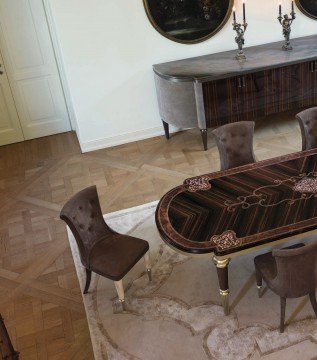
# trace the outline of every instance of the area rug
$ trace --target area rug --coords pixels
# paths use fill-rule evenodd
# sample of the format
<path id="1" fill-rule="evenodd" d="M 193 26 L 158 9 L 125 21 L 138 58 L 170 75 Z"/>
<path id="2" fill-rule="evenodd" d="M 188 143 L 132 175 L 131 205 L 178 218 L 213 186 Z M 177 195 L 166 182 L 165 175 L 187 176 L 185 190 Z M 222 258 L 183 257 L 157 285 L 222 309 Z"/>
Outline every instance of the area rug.
<path id="1" fill-rule="evenodd" d="M 280 298 L 269 290 L 265 290 L 261 300 L 257 295 L 254 273 L 253 258 L 260 252 L 235 258 L 231 261 L 229 270 L 231 314 L 225 317 L 220 302 L 216 270 L 209 256 L 199 257 L 187 257 L 175 252 L 162 242 L 156 228 L 154 216 L 157 202 L 144 205 L 106 215 L 106 221 L 115 230 L 145 239 L 150 243 L 150 251 L 153 270 L 153 281 L 149 282 L 144 271 L 144 264 L 142 259 L 124 279 L 127 305 L 125 313 L 117 313 L 116 294 L 113 282 L 97 275 L 93 276 L 89 293 L 83 296 L 94 352 L 95 359 L 107 359 L 124 360 L 131 359 L 154 360 L 206 360 L 210 359 L 223 360 L 258 359 L 317 359 L 317 322 L 307 297 L 287 301 L 286 316 L 288 324 L 283 334 L 279 334 Z M 83 289 L 85 281 L 85 272 L 80 262 L 78 251 L 74 238 L 69 231 L 69 239 L 80 284 Z"/>

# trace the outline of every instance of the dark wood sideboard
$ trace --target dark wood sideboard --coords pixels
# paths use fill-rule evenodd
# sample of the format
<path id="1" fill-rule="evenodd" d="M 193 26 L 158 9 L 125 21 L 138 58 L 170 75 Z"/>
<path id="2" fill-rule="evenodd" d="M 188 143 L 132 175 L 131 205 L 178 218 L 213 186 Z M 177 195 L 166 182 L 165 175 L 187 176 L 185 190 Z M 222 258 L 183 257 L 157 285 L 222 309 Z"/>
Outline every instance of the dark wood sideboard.
<path id="1" fill-rule="evenodd" d="M 236 50 L 154 65 L 155 80 L 160 114 L 163 122 L 166 137 L 169 138 L 169 124 L 182 128 L 189 128 L 198 127 L 201 132 L 205 150 L 207 150 L 207 129 L 219 126 L 227 123 L 245 120 L 254 120 L 260 117 L 283 112 L 317 105 L 317 35 L 292 39 L 293 51 L 282 51 L 283 41 L 245 48 L 247 59 L 244 63 L 235 60 Z"/>

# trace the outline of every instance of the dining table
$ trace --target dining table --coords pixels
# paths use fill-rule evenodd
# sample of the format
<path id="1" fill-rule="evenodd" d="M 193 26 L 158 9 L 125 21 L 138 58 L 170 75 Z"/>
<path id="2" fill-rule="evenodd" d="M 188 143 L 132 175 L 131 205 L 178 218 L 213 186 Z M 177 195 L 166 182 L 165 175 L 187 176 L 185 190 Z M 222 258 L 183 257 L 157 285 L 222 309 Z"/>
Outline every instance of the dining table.
<path id="1" fill-rule="evenodd" d="M 317 226 L 317 149 L 312 149 L 265 160 L 226 170 L 201 175 L 186 179 L 182 184 L 172 189 L 163 196 L 157 206 L 155 217 L 157 227 L 161 237 L 165 243 L 174 249 L 190 256 L 206 255 L 210 256 L 216 266 L 219 284 L 219 289 L 225 314 L 229 315 L 229 293 L 228 266 L 232 258 L 248 252 L 254 252 L 264 247 L 274 247 L 288 241 L 315 233 Z"/>

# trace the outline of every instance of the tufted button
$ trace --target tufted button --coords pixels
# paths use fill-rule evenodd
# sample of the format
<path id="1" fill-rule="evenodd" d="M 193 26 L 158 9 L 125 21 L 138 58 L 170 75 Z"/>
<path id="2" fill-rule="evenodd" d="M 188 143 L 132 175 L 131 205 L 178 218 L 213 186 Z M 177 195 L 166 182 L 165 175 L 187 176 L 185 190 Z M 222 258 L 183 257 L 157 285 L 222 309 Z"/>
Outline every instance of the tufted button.
<path id="1" fill-rule="evenodd" d="M 80 206 L 79 205 L 78 210 L 82 210 L 82 206 Z"/>
<path id="2" fill-rule="evenodd" d="M 79 224 L 79 228 L 82 229 L 84 228 L 84 225 L 83 224 Z"/>
<path id="3" fill-rule="evenodd" d="M 74 216 L 73 215 L 72 220 L 76 220 L 76 216 Z"/>
<path id="4" fill-rule="evenodd" d="M 90 232 L 92 230 L 92 226 L 90 225 L 87 230 Z"/>

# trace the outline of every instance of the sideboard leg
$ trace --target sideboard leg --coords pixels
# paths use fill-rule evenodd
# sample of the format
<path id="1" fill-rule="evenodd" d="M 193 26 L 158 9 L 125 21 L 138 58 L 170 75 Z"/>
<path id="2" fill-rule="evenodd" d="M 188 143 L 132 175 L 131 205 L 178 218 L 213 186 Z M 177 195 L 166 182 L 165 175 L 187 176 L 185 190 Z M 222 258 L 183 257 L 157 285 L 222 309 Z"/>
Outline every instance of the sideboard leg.
<path id="1" fill-rule="evenodd" d="M 213 261 L 216 266 L 217 270 L 219 284 L 219 288 L 220 294 L 222 298 L 222 302 L 224 310 L 224 315 L 229 315 L 230 311 L 229 306 L 229 292 L 228 271 L 228 265 L 230 261 L 230 258 L 220 259 L 215 256 L 214 255 L 213 260 Z"/>
<path id="2" fill-rule="evenodd" d="M 202 129 L 200 130 L 202 137 L 204 149 L 206 152 L 207 148 L 207 129 Z"/>
<path id="3" fill-rule="evenodd" d="M 165 133 L 166 139 L 168 140 L 170 136 L 169 133 L 169 124 L 167 123 L 163 120 L 162 120 Z"/>

